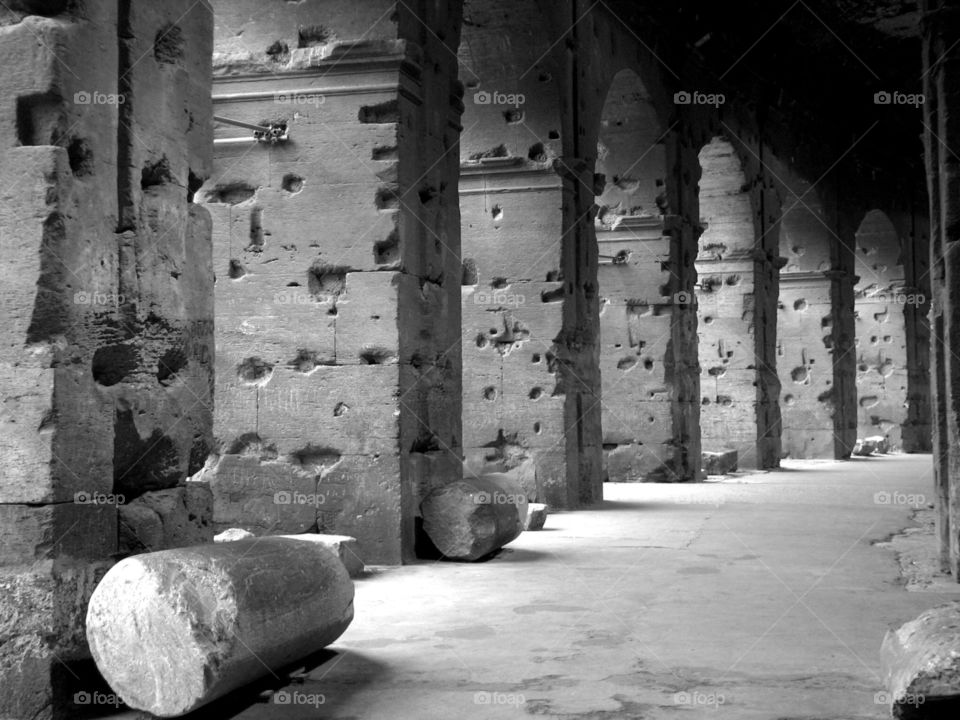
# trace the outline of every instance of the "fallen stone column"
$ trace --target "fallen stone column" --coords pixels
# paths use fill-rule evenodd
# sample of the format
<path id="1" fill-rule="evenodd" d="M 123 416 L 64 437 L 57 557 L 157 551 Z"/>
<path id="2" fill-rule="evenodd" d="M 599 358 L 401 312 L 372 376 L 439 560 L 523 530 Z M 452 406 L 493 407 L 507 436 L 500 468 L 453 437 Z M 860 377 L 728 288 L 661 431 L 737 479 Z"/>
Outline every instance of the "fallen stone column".
<path id="1" fill-rule="evenodd" d="M 928 610 L 899 628 L 888 632 L 881 647 L 881 662 L 893 716 L 897 718 L 934 717 L 934 709 L 947 703 L 960 704 L 960 601 Z"/>
<path id="2" fill-rule="evenodd" d="M 436 489 L 425 498 L 421 505 L 424 530 L 439 551 L 447 558 L 472 561 L 485 556 L 514 540 L 522 531 L 526 520 L 528 501 L 518 481 L 502 473 L 492 473 L 477 477 L 469 477 Z"/>
<path id="3" fill-rule="evenodd" d="M 86 623 L 90 648 L 97 665 L 109 685 L 129 706 L 163 717 L 179 716 L 317 651 L 335 641 L 352 622 L 354 587 L 343 565 L 329 548 L 309 536 L 257 538 L 144 554 L 125 559 L 108 572 L 91 596 Z"/>

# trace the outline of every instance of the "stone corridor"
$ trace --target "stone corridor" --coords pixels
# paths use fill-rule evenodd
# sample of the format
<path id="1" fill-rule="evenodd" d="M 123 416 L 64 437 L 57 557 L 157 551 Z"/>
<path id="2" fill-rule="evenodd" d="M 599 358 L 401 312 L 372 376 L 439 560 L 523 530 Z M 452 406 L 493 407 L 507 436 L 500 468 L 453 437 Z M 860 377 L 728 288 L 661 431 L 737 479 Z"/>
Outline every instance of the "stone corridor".
<path id="1" fill-rule="evenodd" d="M 61 720 L 117 713 L 141 717 L 464 717 L 651 718 L 688 711 L 740 718 L 937 717 L 960 700 L 960 532 L 960 274 L 959 235 L 960 0 L 243 0 L 0 0 L 0 144 L 0 720 Z"/>

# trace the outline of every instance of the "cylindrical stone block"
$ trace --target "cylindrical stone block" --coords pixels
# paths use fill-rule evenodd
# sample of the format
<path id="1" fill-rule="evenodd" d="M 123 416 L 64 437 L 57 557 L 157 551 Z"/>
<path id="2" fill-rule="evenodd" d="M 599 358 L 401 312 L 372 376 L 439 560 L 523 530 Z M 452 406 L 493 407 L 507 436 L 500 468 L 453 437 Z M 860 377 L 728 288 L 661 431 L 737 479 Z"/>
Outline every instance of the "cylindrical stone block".
<path id="1" fill-rule="evenodd" d="M 109 571 L 91 596 L 86 619 L 87 634 L 93 659 L 110 686 L 129 706 L 166 718 L 184 714 L 250 682 L 308 656 L 337 640 L 353 619 L 353 583 L 335 552 L 308 537 L 265 537 L 143 554 L 124 559 Z"/>
<path id="2" fill-rule="evenodd" d="M 495 473 L 476 477 L 468 477 L 436 489 L 425 498 L 421 506 L 424 530 L 437 549 L 447 558 L 472 561 L 485 556 L 514 540 L 522 532 L 526 518 L 528 501 L 519 483 L 505 474 Z"/>

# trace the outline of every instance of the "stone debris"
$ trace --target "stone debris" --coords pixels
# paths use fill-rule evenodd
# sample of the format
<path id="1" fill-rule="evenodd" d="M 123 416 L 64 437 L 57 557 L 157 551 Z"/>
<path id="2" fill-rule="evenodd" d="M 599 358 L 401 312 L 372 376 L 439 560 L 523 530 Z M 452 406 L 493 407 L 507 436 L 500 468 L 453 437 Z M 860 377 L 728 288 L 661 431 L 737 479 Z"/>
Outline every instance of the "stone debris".
<path id="1" fill-rule="evenodd" d="M 530 503 L 528 506 L 528 511 L 524 526 L 524 531 L 534 531 L 543 529 L 548 513 L 548 506 L 541 503 Z"/>
<path id="2" fill-rule="evenodd" d="M 708 475 L 726 475 L 738 470 L 738 450 L 726 450 L 719 452 L 712 452 L 706 451 L 702 452 L 702 467 L 704 472 Z"/>
<path id="3" fill-rule="evenodd" d="M 91 596 L 85 623 L 91 652 L 102 675 L 128 706 L 166 718 L 190 712 L 225 694 L 328 646 L 346 630 L 353 618 L 353 584 L 342 562 L 315 535 L 247 539 L 138 555 L 121 561 L 108 572 Z"/>
<path id="4" fill-rule="evenodd" d="M 934 715 L 935 710 L 948 701 L 960 707 L 960 602 L 952 602 L 929 610 L 898 628 L 887 632 L 881 648 L 882 670 L 894 718 L 948 717 L 948 714 Z"/>
<path id="5" fill-rule="evenodd" d="M 424 530 L 437 549 L 448 559 L 473 561 L 486 556 L 499 549 L 519 536 L 526 522 L 528 502 L 519 483 L 501 472 L 477 477 L 467 477 L 434 490 L 421 503 Z"/>

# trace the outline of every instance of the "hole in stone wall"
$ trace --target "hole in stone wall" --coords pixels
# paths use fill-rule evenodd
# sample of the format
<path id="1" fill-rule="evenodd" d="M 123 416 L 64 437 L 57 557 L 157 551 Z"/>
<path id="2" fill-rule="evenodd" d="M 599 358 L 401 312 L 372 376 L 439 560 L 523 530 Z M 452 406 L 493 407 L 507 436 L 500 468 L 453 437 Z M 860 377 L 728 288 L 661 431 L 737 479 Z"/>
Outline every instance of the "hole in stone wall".
<path id="1" fill-rule="evenodd" d="M 504 215 L 502 207 L 498 203 L 492 207 L 491 211 L 491 215 L 494 221 L 497 222 L 502 221 Z"/>
<path id="2" fill-rule="evenodd" d="M 491 386 L 486 386 L 483 390 L 482 394 L 484 399 L 488 401 L 492 401 L 496 399 L 497 395 L 497 391 L 495 387 Z"/>
<path id="3" fill-rule="evenodd" d="M 426 205 L 435 200 L 439 196 L 439 192 L 435 187 L 427 186 L 420 189 L 418 193 L 421 204 Z"/>
<path id="4" fill-rule="evenodd" d="M 151 187 L 155 187 L 174 182 L 176 182 L 172 174 L 168 158 L 164 155 L 158 160 L 143 167 L 141 173 L 141 189 L 145 190 Z"/>
<path id="5" fill-rule="evenodd" d="M 239 260 L 231 258 L 229 262 L 228 275 L 230 279 L 237 280 L 243 277 L 247 274 L 245 268 Z"/>
<path id="6" fill-rule="evenodd" d="M 533 426 L 534 433 L 537 434 L 541 434 L 542 431 L 542 427 L 540 422 L 535 422 Z"/>
<path id="7" fill-rule="evenodd" d="M 396 160 L 398 157 L 398 150 L 396 146 L 377 146 L 373 148 L 371 158 L 375 161 L 381 161 Z"/>
<path id="8" fill-rule="evenodd" d="M 563 285 L 553 290 L 545 290 L 541 292 L 541 301 L 544 303 L 550 303 L 562 301 L 565 294 Z"/>
<path id="9" fill-rule="evenodd" d="M 375 197 L 375 204 L 378 210 L 382 211 L 391 212 L 398 210 L 400 205 L 400 199 L 398 193 L 400 189 L 396 186 L 381 186 L 378 190 Z"/>
<path id="10" fill-rule="evenodd" d="M 175 64 L 182 60 L 183 54 L 183 34 L 181 28 L 176 25 L 167 25 L 159 30 L 155 36 L 153 48 L 156 61 L 161 64 Z"/>
<path id="11" fill-rule="evenodd" d="M 523 110 L 519 108 L 511 108 L 502 112 L 502 114 L 507 124 L 519 124 L 524 120 L 525 114 Z"/>
<path id="12" fill-rule="evenodd" d="M 168 385 L 174 380 L 176 375 L 187 366 L 188 362 L 187 357 L 182 348 L 171 348 L 165 352 L 158 362 L 157 381 L 162 385 Z"/>
<path id="13" fill-rule="evenodd" d="M 617 369 L 625 371 L 632 369 L 637 363 L 637 358 L 633 357 L 626 357 L 617 362 Z"/>
<path id="14" fill-rule="evenodd" d="M 358 118 L 361 123 L 371 123 L 375 124 L 390 123 L 397 123 L 400 121 L 398 101 L 394 99 L 379 104 L 362 106 L 359 111 Z"/>
<path id="15" fill-rule="evenodd" d="M 556 140 L 560 138 L 560 135 L 558 131 L 554 130 L 550 130 L 548 133 L 548 139 L 552 140 Z"/>
<path id="16" fill-rule="evenodd" d="M 154 428 L 149 437 L 143 438 L 133 417 L 132 409 L 123 410 L 117 409 L 114 423 L 114 492 L 124 495 L 127 501 L 149 491 L 173 487 L 182 479 L 179 454 L 175 443 L 158 428 Z"/>
<path id="17" fill-rule="evenodd" d="M 373 365 L 387 364 L 397 356 L 389 349 L 384 347 L 370 347 L 362 349 L 358 356 L 362 364 Z"/>
<path id="18" fill-rule="evenodd" d="M 258 357 L 250 357 L 243 360 L 237 367 L 237 374 L 238 378 L 242 383 L 261 386 L 266 384 L 272 375 L 273 365 L 265 361 Z"/>
<path id="19" fill-rule="evenodd" d="M 229 183 L 219 184 L 207 193 L 204 199 L 205 202 L 235 205 L 243 202 L 253 197 L 257 189 L 248 183 L 241 181 L 235 181 Z"/>
<path id="20" fill-rule="evenodd" d="M 532 362 L 535 363 L 540 363 L 541 361 L 541 355 L 538 353 L 534 353 L 532 356 Z"/>
<path id="21" fill-rule="evenodd" d="M 547 162 L 549 158 L 544 145 L 540 141 L 530 147 L 528 153 L 528 158 L 532 161 L 539 163 Z"/>
<path id="22" fill-rule="evenodd" d="M 84 139 L 74 137 L 67 147 L 69 164 L 74 175 L 78 177 L 89 175 L 93 173 L 93 155 L 92 151 Z"/>
<path id="23" fill-rule="evenodd" d="M 305 374 L 309 374 L 321 363 L 318 359 L 318 353 L 305 349 L 298 349 L 297 354 L 292 360 L 288 362 L 288 367 Z"/>
<path id="24" fill-rule="evenodd" d="M 323 25 L 301 26 L 298 29 L 298 48 L 306 48 L 326 44 L 331 38 L 333 34 L 330 30 Z"/>
<path id="25" fill-rule="evenodd" d="M 292 194 L 298 193 L 302 190 L 304 182 L 304 178 L 294 173 L 288 173 L 283 176 L 281 185 L 284 190 Z"/>
<path id="26" fill-rule="evenodd" d="M 386 239 L 378 241 L 374 243 L 374 262 L 378 265 L 392 265 L 399 262 L 400 256 L 400 245 L 398 232 L 395 228 Z"/>
<path id="27" fill-rule="evenodd" d="M 490 287 L 494 289 L 503 289 L 507 287 L 508 283 L 507 279 L 503 277 L 497 277 L 492 279 L 490 283 Z"/>
<path id="28" fill-rule="evenodd" d="M 114 344 L 98 348 L 94 354 L 91 367 L 93 378 L 101 386 L 112 386 L 122 381 L 128 375 L 137 369 L 138 359 L 136 350 L 131 346 L 123 344 Z"/>
<path id="29" fill-rule="evenodd" d="M 346 275 L 350 268 L 317 262 L 307 272 L 308 292 L 315 297 L 336 297 L 344 292 L 346 285 Z"/>
<path id="30" fill-rule="evenodd" d="M 535 401 L 540 399 L 543 394 L 543 389 L 538 386 L 531 389 L 528 395 L 530 399 Z"/>
<path id="31" fill-rule="evenodd" d="M 344 415 L 350 408 L 350 406 L 343 402 L 338 402 L 334 408 L 333 413 L 334 417 L 340 417 Z"/>
<path id="32" fill-rule="evenodd" d="M 284 42 L 280 40 L 277 40 L 268 47 L 265 52 L 269 59 L 274 62 L 279 63 L 285 62 L 289 60 L 290 54 L 289 46 Z"/>

